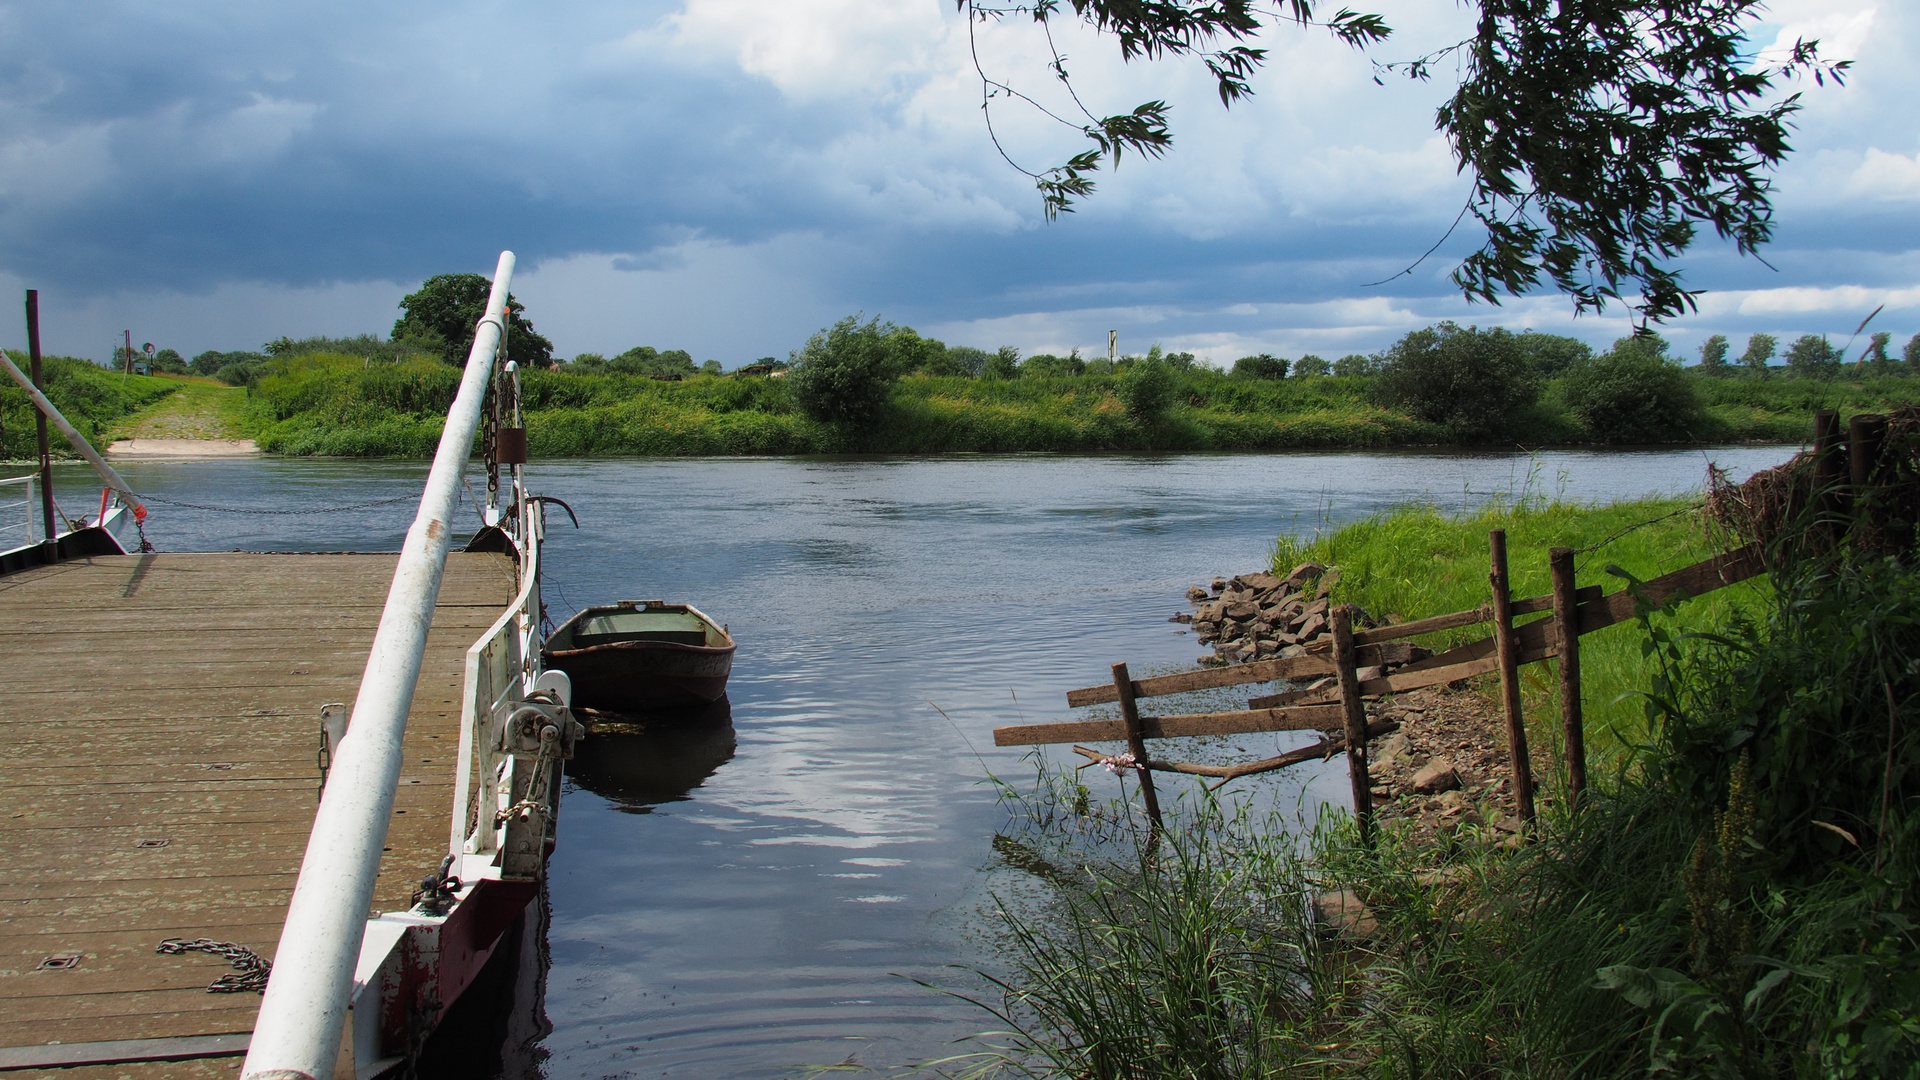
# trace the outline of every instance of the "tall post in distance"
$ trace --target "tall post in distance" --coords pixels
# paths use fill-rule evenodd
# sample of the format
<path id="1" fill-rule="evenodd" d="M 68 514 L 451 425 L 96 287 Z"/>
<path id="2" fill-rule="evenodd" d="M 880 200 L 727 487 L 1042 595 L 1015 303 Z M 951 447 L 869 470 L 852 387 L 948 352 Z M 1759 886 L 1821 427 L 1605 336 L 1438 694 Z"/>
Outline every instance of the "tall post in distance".
<path id="1" fill-rule="evenodd" d="M 1149 760 L 1128 668 L 1125 663 L 1116 663 L 1111 667 L 1121 709 L 1130 753 L 1134 760 L 1145 806 L 1154 831 L 1158 833 L 1163 824 L 1156 791 L 1149 766 Z"/>
<path id="2" fill-rule="evenodd" d="M 1110 329 L 1108 336 L 1108 359 L 1110 363 L 1117 361 L 1117 330 Z"/>
<path id="3" fill-rule="evenodd" d="M 1567 768 L 1568 804 L 1577 806 L 1586 785 L 1586 770 L 1579 656 L 1579 615 L 1577 606 L 1574 552 L 1570 548 L 1554 547 L 1549 554 L 1552 582 L 1553 613 L 1558 631 L 1559 689 Z"/>
<path id="4" fill-rule="evenodd" d="M 1344 713 L 1346 747 L 1359 839 L 1363 846 L 1371 846 L 1373 813 L 1368 760 L 1367 720 L 1358 682 L 1351 622 L 1353 607 L 1343 604 L 1329 612 L 1333 639 L 1333 656 Z"/>
<path id="5" fill-rule="evenodd" d="M 1491 565 L 1490 580 L 1503 705 L 1507 729 L 1515 800 L 1522 821 L 1530 823 L 1535 819 L 1533 781 L 1518 680 L 1518 649 L 1512 618 L 1507 556 L 1504 529 L 1494 529 L 1489 534 Z"/>
<path id="6" fill-rule="evenodd" d="M 41 480 L 41 495 L 45 540 L 50 543 L 56 539 L 55 507 L 52 492 L 52 476 L 48 422 L 44 413 L 35 407 L 37 447 Z M 31 381 L 41 393 L 45 393 L 39 332 L 38 292 L 30 289 L 26 291 L 25 305 Z"/>

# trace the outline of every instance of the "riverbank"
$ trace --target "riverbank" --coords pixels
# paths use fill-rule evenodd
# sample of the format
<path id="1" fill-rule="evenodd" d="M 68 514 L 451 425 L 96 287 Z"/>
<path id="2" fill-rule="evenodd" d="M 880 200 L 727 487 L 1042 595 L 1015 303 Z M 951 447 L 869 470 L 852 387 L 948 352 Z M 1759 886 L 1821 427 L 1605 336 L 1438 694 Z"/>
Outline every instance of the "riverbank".
<path id="1" fill-rule="evenodd" d="M 1449 443 L 1445 427 L 1372 402 L 1367 378 L 1322 376 L 1273 380 L 1243 379 L 1199 368 L 1176 373 L 1163 409 L 1146 413 L 1123 402 L 1124 374 L 998 379 L 912 375 L 899 379 L 873 421 L 862 426 L 817 421 L 798 407 L 789 379 L 757 374 L 698 374 L 672 382 L 634 375 L 528 371 L 521 374 L 530 452 L 540 458 L 884 453 L 1257 451 L 1438 446 Z M 250 387 L 240 426 L 268 452 L 293 455 L 430 457 L 458 382 L 459 370 L 426 358 L 371 365 L 364 358 L 309 355 L 264 363 Z M 1835 406 L 1846 412 L 1881 410 L 1920 398 L 1920 380 L 1886 378 L 1852 381 L 1690 379 L 1698 387 L 1702 408 L 1685 429 L 1665 433 L 1674 444 L 1799 443 L 1811 437 L 1813 410 Z M 1588 445 L 1613 441 L 1581 426 L 1552 382 L 1539 401 L 1516 414 L 1505 446 Z"/>
<path id="2" fill-rule="evenodd" d="M 1524 835 L 1475 802 L 1484 779 L 1424 798 L 1461 804 L 1454 812 L 1386 814 L 1374 846 L 1360 846 L 1344 810 L 1325 815 L 1302 852 L 1285 816 L 1247 802 L 1177 799 L 1175 824 L 1156 845 L 1143 844 L 1127 807 L 1093 802 L 1079 779 L 1051 772 L 1032 790 L 1010 791 L 1018 811 L 1006 848 L 1047 873 L 1055 906 L 1008 911 L 1011 947 L 998 1056 L 1072 1075 L 1101 1075 L 1109 1055 L 1136 1077 L 1196 1076 L 1229 1060 L 1228 1075 L 1720 1076 L 1912 1076 L 1920 1066 L 1920 936 L 1916 936 L 1916 744 L 1897 721 L 1920 700 L 1920 681 L 1905 662 L 1920 644 L 1920 575 L 1884 557 L 1847 550 L 1778 564 L 1769 583 L 1737 586 L 1581 641 L 1590 720 L 1623 693 L 1632 705 L 1601 726 L 1593 785 L 1577 809 L 1557 799 Z M 1594 507 L 1522 506 L 1451 519 L 1420 510 L 1384 514 L 1301 546 L 1282 540 L 1275 566 L 1312 551 L 1345 570 L 1336 594 L 1410 617 L 1459 609 L 1485 597 L 1485 528 L 1507 527 L 1518 592 L 1541 591 L 1524 581 L 1536 544 L 1598 545 L 1586 562 L 1619 564 L 1639 578 L 1692 560 L 1715 532 L 1679 504 L 1642 503 Z M 1486 687 L 1451 693 L 1460 714 L 1430 723 L 1448 703 L 1427 692 L 1381 703 L 1404 727 L 1482 749 L 1501 741 Z M 1535 772 L 1551 795 L 1559 784 L 1548 724 L 1534 722 Z M 1438 756 L 1440 742 L 1415 738 L 1381 753 Z M 1531 706 L 1551 697 L 1550 677 L 1522 683 Z M 1634 662 L 1588 668 L 1589 658 L 1612 647 Z M 1704 601 L 1734 593 L 1735 609 L 1714 614 Z"/>

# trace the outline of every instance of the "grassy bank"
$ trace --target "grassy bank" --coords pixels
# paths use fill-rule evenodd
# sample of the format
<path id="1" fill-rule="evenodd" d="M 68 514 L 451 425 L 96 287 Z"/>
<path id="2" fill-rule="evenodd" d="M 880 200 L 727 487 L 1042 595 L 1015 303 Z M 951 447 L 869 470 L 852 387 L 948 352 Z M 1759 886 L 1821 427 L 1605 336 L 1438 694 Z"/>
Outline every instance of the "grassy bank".
<path id="1" fill-rule="evenodd" d="M 1371 517 L 1307 541 L 1284 537 L 1275 545 L 1274 571 L 1283 574 L 1307 559 L 1342 568 L 1334 598 L 1356 604 L 1377 617 L 1392 616 L 1402 621 L 1471 609 L 1488 599 L 1488 531 L 1506 529 L 1512 590 L 1517 597 L 1546 595 L 1552 588 L 1547 554 L 1552 547 L 1575 548 L 1578 586 L 1599 585 L 1611 594 L 1627 585 L 1615 568 L 1642 581 L 1702 560 L 1725 548 L 1685 499 L 1644 499 L 1589 506 L 1525 497 L 1515 502 L 1494 502 L 1470 516 L 1449 516 L 1431 508 L 1407 508 Z M 1647 670 L 1640 648 L 1645 635 L 1636 624 L 1624 623 L 1582 637 L 1581 663 L 1589 753 L 1617 756 L 1646 738 L 1643 699 Z M 1757 580 L 1717 591 L 1683 605 L 1669 620 L 1677 633 L 1713 632 L 1764 609 L 1768 585 Z M 1558 765 L 1557 678 L 1550 663 L 1522 668 L 1522 690 L 1535 733 L 1534 747 Z M 1486 636 L 1485 625 L 1428 635 L 1422 642 L 1436 649 Z"/>
<path id="2" fill-rule="evenodd" d="M 914 375 L 901 378 L 871 423 L 858 427 L 812 420 L 797 405 L 788 379 L 701 373 L 673 382 L 626 374 L 528 370 L 522 377 L 531 453 L 545 457 L 886 453 L 1262 450 L 1433 445 L 1446 442 L 1443 427 L 1370 402 L 1367 378 L 1242 379 L 1196 368 L 1178 374 L 1170 408 L 1148 420 L 1130 413 L 1122 401 L 1122 374 L 1001 379 Z M 290 454 L 417 457 L 430 455 L 458 384 L 459 370 L 427 358 L 370 364 L 367 358 L 310 354 L 262 362 L 250 387 L 244 427 L 269 451 Z M 1897 378 L 1838 384 L 1790 380 L 1699 380 L 1706 416 L 1676 440 L 1798 442 L 1810 436 L 1814 408 L 1882 409 L 1920 397 L 1920 382 Z M 1516 421 L 1518 444 L 1577 444 L 1590 439 L 1549 387 Z"/>
<path id="3" fill-rule="evenodd" d="M 99 447 L 115 425 L 177 391 L 185 384 L 177 379 L 120 374 L 106 370 L 86 360 L 64 357 L 43 357 L 43 383 L 45 394 L 78 431 Z M 9 379 L 0 379 L 0 460 L 29 460 L 37 457 L 35 410 L 28 396 Z M 62 459 L 77 457 L 56 430 L 50 432 L 53 454 Z M 26 354 L 9 350 L 7 354 L 23 372 L 30 369 Z"/>
<path id="4" fill-rule="evenodd" d="M 1920 710 L 1920 574 L 1881 554 L 1848 551 L 1789 563 L 1734 603 L 1748 618 L 1710 617 L 1701 602 L 1583 639 L 1584 657 L 1618 645 L 1635 660 L 1588 675 L 1589 709 L 1613 691 L 1641 692 L 1638 725 L 1617 724 L 1613 759 L 1579 808 L 1556 806 L 1522 844 L 1468 825 L 1429 844 L 1389 826 L 1371 849 L 1357 844 L 1345 811 L 1329 811 L 1303 849 L 1285 818 L 1176 786 L 1175 825 L 1157 843 L 1145 843 L 1135 807 L 1097 801 L 1077 776 L 1044 770 L 1034 786 L 1006 789 L 1014 820 L 995 846 L 1008 866 L 1029 872 L 1043 899 L 1003 907 L 1007 966 L 984 977 L 974 997 L 994 1010 L 996 1032 L 941 1068 L 949 1072 L 1114 1078 L 1189 1077 L 1920 1077 L 1920 743 L 1905 720 Z M 1643 503 L 1603 507 L 1515 506 L 1452 521 L 1416 509 L 1360 523 L 1304 546 L 1282 544 L 1277 563 L 1312 552 L 1341 562 L 1347 599 L 1414 616 L 1465 607 L 1484 597 L 1485 528 L 1508 527 L 1521 591 L 1545 587 L 1527 576 L 1551 543 L 1605 543 L 1588 562 L 1618 561 L 1644 576 L 1703 554 L 1703 534 L 1681 514 L 1617 536 L 1670 507 Z M 1345 924 L 1309 914 L 1335 893 L 1366 906 Z"/>

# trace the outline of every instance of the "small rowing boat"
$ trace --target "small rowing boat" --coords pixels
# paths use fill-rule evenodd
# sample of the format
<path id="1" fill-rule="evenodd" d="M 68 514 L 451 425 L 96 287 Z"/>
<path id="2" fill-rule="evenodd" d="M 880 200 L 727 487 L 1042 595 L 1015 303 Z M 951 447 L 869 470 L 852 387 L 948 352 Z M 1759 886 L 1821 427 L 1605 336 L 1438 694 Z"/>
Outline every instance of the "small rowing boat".
<path id="1" fill-rule="evenodd" d="M 710 703 L 724 696 L 736 645 L 727 630 L 690 605 L 648 600 L 585 608 L 560 627 L 545 642 L 544 666 L 564 671 L 570 677 L 574 705 L 612 713 L 638 713 Z"/>

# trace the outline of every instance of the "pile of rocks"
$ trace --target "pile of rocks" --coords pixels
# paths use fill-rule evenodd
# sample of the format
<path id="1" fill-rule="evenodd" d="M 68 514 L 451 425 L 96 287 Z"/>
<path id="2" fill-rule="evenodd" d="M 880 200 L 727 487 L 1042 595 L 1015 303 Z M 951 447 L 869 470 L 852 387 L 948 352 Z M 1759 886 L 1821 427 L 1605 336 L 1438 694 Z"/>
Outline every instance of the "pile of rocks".
<path id="1" fill-rule="evenodd" d="M 1330 592 L 1339 578 L 1339 571 L 1311 561 L 1300 565 L 1283 577 L 1263 572 L 1213 580 L 1210 589 L 1194 586 L 1186 594 L 1196 611 L 1176 613 L 1170 621 L 1189 623 L 1203 644 L 1212 644 L 1215 654 L 1199 658 L 1202 664 L 1222 664 L 1270 657 L 1297 655 L 1313 642 L 1329 637 Z M 1356 625 L 1371 626 L 1372 622 L 1363 617 Z"/>
<path id="2" fill-rule="evenodd" d="M 1409 819 L 1421 835 L 1456 831 L 1465 826 L 1491 826 L 1503 833 L 1516 833 L 1520 827 L 1509 778 L 1510 771 L 1503 722 L 1497 709 L 1477 692 L 1434 689 L 1407 692 L 1375 707 L 1374 718 L 1398 721 L 1400 730 L 1370 744 L 1369 773 L 1376 813 L 1382 820 Z"/>

